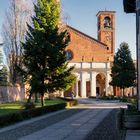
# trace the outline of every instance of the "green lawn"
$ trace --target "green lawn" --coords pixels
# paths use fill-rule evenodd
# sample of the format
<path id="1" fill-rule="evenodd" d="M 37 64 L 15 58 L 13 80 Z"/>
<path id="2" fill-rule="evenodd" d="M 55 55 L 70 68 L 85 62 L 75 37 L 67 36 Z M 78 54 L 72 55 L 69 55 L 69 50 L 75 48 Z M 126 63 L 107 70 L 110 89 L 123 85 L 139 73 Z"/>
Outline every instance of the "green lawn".
<path id="1" fill-rule="evenodd" d="M 16 112 L 23 109 L 22 107 L 23 103 L 24 102 L 13 102 L 15 103 L 10 103 L 0 104 L 0 116 L 11 113 L 12 112 Z M 52 105 L 62 103 L 66 102 L 65 101 L 60 99 L 53 99 L 51 100 L 45 100 L 44 102 L 44 106 Z M 37 103 L 36 107 L 40 107 L 41 106 L 40 102 L 38 103 Z"/>
<path id="2" fill-rule="evenodd" d="M 15 112 L 20 110 L 22 105 L 21 104 L 20 102 L 15 102 L 17 103 L 10 103 L 0 104 L 0 116 L 3 115 L 11 113 L 11 112 Z"/>
<path id="3" fill-rule="evenodd" d="M 66 101 L 59 99 L 55 99 L 53 100 L 45 100 L 44 105 L 48 106 L 46 105 L 52 105 L 61 103 L 65 103 Z"/>

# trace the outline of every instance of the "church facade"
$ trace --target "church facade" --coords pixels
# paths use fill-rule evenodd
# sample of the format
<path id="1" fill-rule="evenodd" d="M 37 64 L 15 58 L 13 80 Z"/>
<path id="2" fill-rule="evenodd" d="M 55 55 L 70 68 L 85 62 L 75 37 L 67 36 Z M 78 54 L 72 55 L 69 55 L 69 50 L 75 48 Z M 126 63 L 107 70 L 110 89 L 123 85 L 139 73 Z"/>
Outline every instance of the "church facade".
<path id="1" fill-rule="evenodd" d="M 76 75 L 77 79 L 76 83 L 66 92 L 65 91 L 64 96 L 68 96 L 73 92 L 75 96 L 76 97 L 80 97 L 85 98 L 90 96 L 95 97 L 98 95 L 103 96 L 114 95 L 113 91 L 113 87 L 108 84 L 111 80 L 111 66 L 113 61 L 115 46 L 115 11 L 99 11 L 97 14 L 97 26 L 98 30 L 97 31 L 98 39 L 95 39 L 77 30 L 72 27 L 68 26 L 68 32 L 70 33 L 70 37 L 71 41 L 66 50 L 67 55 L 69 63 L 69 66 L 75 66 L 74 73 Z"/>

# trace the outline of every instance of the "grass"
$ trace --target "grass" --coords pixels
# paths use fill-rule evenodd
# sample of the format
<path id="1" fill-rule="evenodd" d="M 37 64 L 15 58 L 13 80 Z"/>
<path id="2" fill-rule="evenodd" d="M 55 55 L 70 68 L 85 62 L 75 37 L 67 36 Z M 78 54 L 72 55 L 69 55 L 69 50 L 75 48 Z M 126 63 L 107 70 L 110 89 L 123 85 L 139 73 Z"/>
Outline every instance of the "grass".
<path id="1" fill-rule="evenodd" d="M 51 100 L 45 100 L 44 105 L 48 106 L 46 105 L 52 105 L 61 103 L 65 103 L 66 101 L 59 99 L 53 99 Z"/>
<path id="2" fill-rule="evenodd" d="M 22 106 L 20 102 L 15 102 L 13 103 L 8 103 L 0 104 L 0 116 L 3 115 L 8 114 L 13 112 L 17 112 L 17 111 L 21 110 L 21 106 Z"/>
<path id="3" fill-rule="evenodd" d="M 22 110 L 24 108 L 22 106 L 25 101 L 23 102 L 18 102 L 8 103 L 0 104 L 0 116 L 15 112 Z M 66 101 L 59 99 L 53 99 L 49 100 L 44 100 L 44 106 L 47 106 L 57 104 L 66 102 Z M 36 107 L 41 107 L 41 103 L 40 102 L 36 104 Z"/>

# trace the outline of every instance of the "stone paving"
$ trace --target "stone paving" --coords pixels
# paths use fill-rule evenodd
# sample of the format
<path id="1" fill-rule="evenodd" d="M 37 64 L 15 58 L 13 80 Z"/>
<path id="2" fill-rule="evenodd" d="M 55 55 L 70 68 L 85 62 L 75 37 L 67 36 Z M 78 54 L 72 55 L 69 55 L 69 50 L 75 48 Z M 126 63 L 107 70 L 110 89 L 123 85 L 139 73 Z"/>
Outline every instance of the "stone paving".
<path id="1" fill-rule="evenodd" d="M 45 128 L 58 122 L 60 122 L 65 119 L 72 116 L 73 115 L 83 111 L 85 110 L 79 109 L 69 109 L 71 110 L 67 109 L 69 110 L 64 110 L 58 111 L 54 113 L 51 113 L 41 117 L 39 117 L 29 120 L 19 123 L 15 125 L 13 125 L 3 128 L 0 129 L 0 140 L 17 140 L 22 137 L 38 131 Z"/>
<path id="2" fill-rule="evenodd" d="M 51 127 L 47 127 L 44 129 L 30 135 L 24 137 L 19 140 L 23 140 L 59 140 L 84 140 L 87 136 L 105 117 L 112 109 L 105 109 L 107 110 L 101 109 L 88 109 L 86 110 L 81 112 L 69 118 L 55 124 L 50 126 Z"/>
<path id="3" fill-rule="evenodd" d="M 40 117 L 33 119 L 14 125 L 1 129 L 0 130 L 0 140 L 82 140 L 86 139 L 88 135 L 92 133 L 95 128 L 97 128 L 101 122 L 104 122 L 104 119 L 111 113 L 114 108 L 127 107 L 123 104 L 117 103 L 118 102 L 112 103 L 113 102 L 106 103 L 102 102 L 94 104 L 97 101 L 89 100 L 85 99 L 87 100 L 82 99 L 81 101 L 80 99 L 80 105 L 75 107 L 71 109 L 64 110 L 53 113 L 51 113 L 42 117 Z M 109 126 L 105 126 L 104 129 L 107 127 Z"/>

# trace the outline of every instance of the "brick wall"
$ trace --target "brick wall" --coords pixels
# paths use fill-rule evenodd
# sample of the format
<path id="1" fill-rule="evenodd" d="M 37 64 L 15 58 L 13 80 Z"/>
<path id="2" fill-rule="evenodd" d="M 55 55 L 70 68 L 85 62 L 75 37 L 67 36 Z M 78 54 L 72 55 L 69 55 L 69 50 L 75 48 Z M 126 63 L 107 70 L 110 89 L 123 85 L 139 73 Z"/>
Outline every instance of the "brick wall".
<path id="1" fill-rule="evenodd" d="M 83 35 L 83 33 L 79 33 L 79 31 L 74 31 L 76 30 L 69 29 L 71 41 L 67 48 L 67 50 L 71 50 L 73 54 L 73 57 L 71 61 L 69 62 L 106 62 L 108 57 L 107 50 L 107 46 L 101 43 L 96 40 L 91 38 L 86 35 Z"/>

